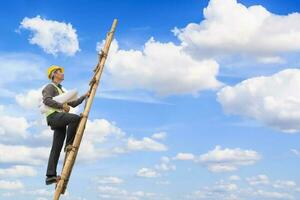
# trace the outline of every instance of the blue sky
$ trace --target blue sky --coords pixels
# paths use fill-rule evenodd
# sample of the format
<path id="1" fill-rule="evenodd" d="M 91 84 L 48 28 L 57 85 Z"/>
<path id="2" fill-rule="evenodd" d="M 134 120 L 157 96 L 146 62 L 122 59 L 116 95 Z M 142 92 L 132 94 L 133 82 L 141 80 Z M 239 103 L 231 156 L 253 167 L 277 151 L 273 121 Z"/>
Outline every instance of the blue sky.
<path id="1" fill-rule="evenodd" d="M 0 158 L 0 199 L 21 199 L 44 200 L 52 199 L 55 186 L 45 186 L 44 180 L 52 133 L 38 109 L 42 87 L 47 83 L 46 70 L 53 63 L 65 67 L 65 79 L 62 84 L 67 89 L 77 88 L 81 95 L 86 91 L 97 59 L 97 52 L 114 18 L 119 20 L 100 86 L 95 97 L 78 159 L 69 184 L 68 192 L 62 199 L 94 200 L 98 199 L 163 200 L 204 199 L 237 200 L 300 199 L 300 176 L 298 172 L 300 161 L 300 125 L 299 94 L 300 76 L 298 55 L 300 48 L 300 1 L 215 0 L 205 1 L 157 1 L 108 1 L 25 1 L 12 1 L 2 2 L 0 17 L 1 26 L 0 55 Z M 84 107 L 80 106 L 71 112 L 80 113 Z M 61 168 L 61 162 L 58 167 L 58 174 Z"/>

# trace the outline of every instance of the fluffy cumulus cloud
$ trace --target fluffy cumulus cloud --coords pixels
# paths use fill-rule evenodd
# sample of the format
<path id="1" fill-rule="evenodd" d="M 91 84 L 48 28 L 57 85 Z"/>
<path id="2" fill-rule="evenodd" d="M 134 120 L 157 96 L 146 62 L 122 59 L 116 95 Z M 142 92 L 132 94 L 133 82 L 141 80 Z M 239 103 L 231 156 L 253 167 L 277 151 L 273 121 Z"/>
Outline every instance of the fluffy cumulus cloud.
<path id="1" fill-rule="evenodd" d="M 199 23 L 189 23 L 186 27 L 181 29 L 175 28 L 174 32 L 181 41 L 186 51 L 195 57 L 227 55 L 248 55 L 255 56 L 259 61 L 267 63 L 282 62 L 280 53 L 291 52 L 295 52 L 300 50 L 300 26 L 298 22 L 300 19 L 300 13 L 294 13 L 287 15 L 277 15 L 270 12 L 260 5 L 256 5 L 247 7 L 235 0 L 210 0 L 208 6 L 203 10 L 204 20 Z"/>
<path id="2" fill-rule="evenodd" d="M 42 90 L 44 87 L 44 86 L 38 89 L 32 89 L 28 91 L 25 93 L 20 93 L 15 96 L 15 101 L 16 99 L 17 104 L 26 109 L 30 109 L 37 110 L 40 103 L 42 99 Z"/>
<path id="3" fill-rule="evenodd" d="M 270 182 L 268 176 L 267 176 L 263 174 L 259 175 L 256 175 L 258 176 L 248 178 L 246 179 L 249 184 L 252 185 L 268 185 Z"/>
<path id="4" fill-rule="evenodd" d="M 297 187 L 297 183 L 295 181 L 287 180 L 277 180 L 273 185 L 274 188 L 285 189 L 293 189 Z M 296 190 L 300 191 L 297 189 L 296 189 Z"/>
<path id="5" fill-rule="evenodd" d="M 153 139 L 157 139 L 162 140 L 166 138 L 167 134 L 166 132 L 157 132 L 159 133 L 155 133 L 151 136 Z"/>
<path id="6" fill-rule="evenodd" d="M 1 144 L 0 142 L 0 163 L 22 164 L 27 164 L 29 163 L 33 165 L 39 165 L 44 163 L 47 161 L 49 153 L 49 148 L 43 147 L 32 147 L 20 145 L 9 145 Z"/>
<path id="7" fill-rule="evenodd" d="M 135 174 L 140 177 L 151 178 L 158 177 L 165 173 L 176 170 L 176 166 L 172 163 L 170 158 L 165 156 L 164 156 L 160 159 L 160 163 L 155 165 L 154 168 L 142 168 Z"/>
<path id="8" fill-rule="evenodd" d="M 16 183 L 20 182 L 22 185 L 22 187 L 15 187 L 18 188 L 13 191 L 12 191 L 8 189 L 4 189 L 8 192 L 2 193 L 3 198 L 4 197 L 8 197 L 8 199 L 13 199 L 17 198 L 21 196 L 26 196 L 26 199 L 44 200 L 48 200 L 53 197 L 53 191 L 45 189 L 46 188 L 38 188 L 32 189 L 23 185 L 19 180 L 15 181 L 12 183 Z M 66 199 L 70 200 L 70 196 L 69 193 L 66 193 Z"/>
<path id="9" fill-rule="evenodd" d="M 141 177 L 152 178 L 160 176 L 160 175 L 156 170 L 148 168 L 142 168 L 135 174 L 139 177 Z"/>
<path id="10" fill-rule="evenodd" d="M 141 139 L 138 139 L 131 136 L 129 138 L 127 135 L 122 129 L 117 126 L 115 122 L 111 122 L 105 119 L 95 119 L 93 120 L 88 120 L 86 126 L 84 137 L 82 141 L 78 159 L 88 161 L 95 161 L 102 158 L 110 157 L 122 154 L 138 151 L 151 151 L 155 152 L 160 151 L 166 151 L 167 147 L 163 144 L 156 140 L 149 137 L 145 137 Z M 48 135 L 45 131 L 43 134 Z M 44 136 L 39 139 L 45 138 Z"/>
<path id="11" fill-rule="evenodd" d="M 227 86 L 218 92 L 218 100 L 226 113 L 238 115 L 254 119 L 268 126 L 286 132 L 295 132 L 300 130 L 300 99 L 299 88 L 300 82 L 300 70 L 296 69 L 287 69 L 270 76 L 265 76 L 250 78 L 234 86 Z"/>
<path id="12" fill-rule="evenodd" d="M 157 194 L 141 191 L 139 191 L 131 192 L 127 190 L 115 187 L 107 186 L 99 186 L 97 189 L 99 196 L 102 199 L 115 199 L 134 200 L 151 199 L 155 199 L 156 195 Z"/>
<path id="13" fill-rule="evenodd" d="M 176 170 L 176 166 L 175 165 L 171 163 L 171 159 L 165 156 L 161 158 L 160 163 L 160 164 L 155 165 L 155 169 L 159 171 L 165 172 L 170 171 L 174 171 Z"/>
<path id="14" fill-rule="evenodd" d="M 252 150 L 245 150 L 238 148 L 231 149 L 227 148 L 222 149 L 222 146 L 216 146 L 214 149 L 206 153 L 199 155 L 195 155 L 191 153 L 178 153 L 175 157 L 171 158 L 175 161 L 191 161 L 195 163 L 199 163 L 207 167 L 209 171 L 217 173 L 222 172 L 228 172 L 237 170 L 239 167 L 244 166 L 251 165 L 255 163 L 261 159 L 261 155 L 257 152 Z M 240 178 L 234 175 L 231 179 L 236 181 Z"/>
<path id="15" fill-rule="evenodd" d="M 227 148 L 223 149 L 219 146 L 216 146 L 214 150 L 210 151 L 207 153 L 200 156 L 198 162 L 199 162 L 207 167 L 210 171 L 215 172 L 220 172 L 233 171 L 238 169 L 238 167 L 242 166 L 251 165 L 257 162 L 261 157 L 256 151 L 250 150 L 243 150 L 238 148 L 232 149 Z"/>
<path id="16" fill-rule="evenodd" d="M 230 181 L 219 180 L 213 185 L 203 187 L 187 195 L 186 194 L 186 199 L 195 199 L 212 200 L 219 199 L 234 200 L 238 200 L 242 199 L 245 200 L 256 199 L 254 200 L 263 199 L 269 199 L 276 200 L 274 199 L 283 200 L 295 200 L 299 198 L 297 186 L 298 187 L 296 182 L 290 180 L 286 181 L 279 180 L 273 181 L 266 175 L 259 175 L 247 178 L 234 177 L 234 181 L 239 180 L 237 182 L 232 183 L 232 175 L 228 178 Z"/>
<path id="17" fill-rule="evenodd" d="M 196 158 L 194 154 L 188 153 L 179 153 L 172 159 L 177 160 L 190 160 L 195 161 Z"/>
<path id="18" fill-rule="evenodd" d="M 272 191 L 271 192 L 269 191 L 259 190 L 255 192 L 254 195 L 260 198 L 266 199 L 270 199 L 274 200 L 272 199 L 288 200 L 295 200 L 295 197 L 292 195 L 288 193 Z"/>
<path id="19" fill-rule="evenodd" d="M 117 138 L 121 138 L 125 136 L 125 132 L 123 132 L 119 127 L 118 128 L 114 122 L 109 122 L 108 120 L 104 119 L 95 119 L 93 120 L 88 120 L 86 126 L 86 137 L 85 139 L 89 141 L 93 141 L 95 143 L 101 143 L 107 140 L 109 136 L 114 136 Z"/>
<path id="20" fill-rule="evenodd" d="M 0 117 L 0 141 L 10 142 L 11 141 L 15 141 L 27 138 L 28 136 L 28 129 L 30 126 L 30 125 L 26 118 L 22 117 L 18 117 L 10 116 L 6 115 L 0 111 L 1 116 Z"/>
<path id="21" fill-rule="evenodd" d="M 268 176 L 264 174 L 260 174 L 260 175 L 249 177 L 245 179 L 250 186 L 256 186 L 260 188 L 264 186 L 268 186 L 273 188 L 277 190 L 281 190 L 292 191 L 299 191 L 299 187 L 297 183 L 295 181 L 291 180 L 271 180 Z"/>
<path id="22" fill-rule="evenodd" d="M 44 19 L 38 16 L 31 18 L 25 17 L 20 24 L 20 28 L 29 30 L 32 32 L 32 36 L 29 40 L 30 44 L 35 44 L 41 47 L 46 53 L 55 55 L 59 53 L 65 54 L 71 56 L 81 49 L 79 49 L 79 44 L 77 36 L 76 29 L 74 29 L 70 23 L 59 22 L 57 21 Z"/>
<path id="23" fill-rule="evenodd" d="M 123 180 L 121 178 L 109 176 L 110 177 L 97 177 L 93 179 L 93 181 L 99 184 L 108 185 L 117 185 L 123 183 Z"/>
<path id="24" fill-rule="evenodd" d="M 10 168 L 3 168 L 5 169 L 0 168 L 0 177 L 15 177 L 30 176 L 34 176 L 38 173 L 36 171 L 33 167 L 29 166 L 21 165 L 17 165 Z"/>
<path id="25" fill-rule="evenodd" d="M 24 117 L 12 117 L 4 115 L 4 106 L 0 105 L 1 122 L 0 123 L 0 164 L 2 163 L 6 165 L 24 164 L 39 165 L 46 162 L 48 158 L 50 150 L 49 146 L 52 140 L 52 131 L 43 124 L 44 121 L 35 120 L 37 121 L 28 122 Z M 96 119 L 92 120 L 88 120 L 86 126 L 84 137 L 82 141 L 78 157 L 79 160 L 84 161 L 96 161 L 100 159 L 138 151 L 151 151 L 155 152 L 160 151 L 166 151 L 167 147 L 163 144 L 150 137 L 145 137 L 141 139 L 137 139 L 131 136 L 129 138 L 126 133 L 113 122 L 103 119 Z M 11 171 L 30 170 L 28 169 L 17 167 L 17 169 L 13 168 L 9 169 L 0 169 L 0 177 L 2 172 L 6 171 L 13 172 Z M 30 133 L 29 128 L 36 130 L 37 132 Z M 14 123 L 14 127 L 10 125 Z M 64 159 L 62 155 L 60 159 Z"/>
<path id="26" fill-rule="evenodd" d="M 101 199 L 118 199 L 131 200 L 152 199 L 159 196 L 154 193 L 145 192 L 140 190 L 141 191 L 135 191 L 133 192 L 117 187 L 125 181 L 117 177 L 108 176 L 110 177 L 96 177 L 92 179 L 93 181 L 96 185 L 96 189 L 98 194 Z"/>
<path id="27" fill-rule="evenodd" d="M 38 196 L 37 200 L 38 199 L 49 199 L 45 197 L 51 197 L 53 196 L 53 192 L 45 189 L 45 188 L 42 189 L 38 188 L 40 189 L 28 190 L 28 189 L 20 191 L 21 194 L 23 195 L 27 195 L 36 196 L 34 197 Z"/>
<path id="28" fill-rule="evenodd" d="M 5 190 L 19 190 L 24 188 L 24 184 L 20 181 L 19 180 L 13 181 L 0 180 L 0 189 Z"/>
<path id="29" fill-rule="evenodd" d="M 133 138 L 129 138 L 127 144 L 127 149 L 131 151 L 135 151 L 139 150 L 146 151 L 166 151 L 167 149 L 167 147 L 163 144 L 156 141 L 150 138 L 146 137 L 145 137 L 141 140 L 140 140 Z"/>
<path id="30" fill-rule="evenodd" d="M 208 187 L 204 187 L 198 190 L 197 190 L 191 194 L 186 195 L 186 199 L 201 199 L 205 200 L 222 199 L 228 199 L 236 200 L 238 199 L 236 194 L 238 190 L 238 186 L 235 184 L 231 183 L 227 183 L 223 181 L 218 181 L 212 186 Z"/>
<path id="31" fill-rule="evenodd" d="M 176 45 L 172 42 L 166 43 L 157 42 L 152 38 L 147 42 L 145 44 L 143 50 L 125 50 L 119 49 L 119 46 L 116 40 L 112 43 L 109 57 L 107 63 L 107 70 L 109 77 L 110 84 L 117 88 L 129 90 L 138 89 L 145 89 L 159 95 L 190 94 L 196 95 L 200 91 L 207 89 L 217 89 L 221 84 L 216 78 L 218 72 L 219 66 L 216 61 L 209 59 L 199 61 L 194 59 L 189 55 L 183 51 L 181 46 Z"/>
<path id="32" fill-rule="evenodd" d="M 238 181 L 242 179 L 238 176 L 236 175 L 231 175 L 228 179 L 231 181 Z"/>

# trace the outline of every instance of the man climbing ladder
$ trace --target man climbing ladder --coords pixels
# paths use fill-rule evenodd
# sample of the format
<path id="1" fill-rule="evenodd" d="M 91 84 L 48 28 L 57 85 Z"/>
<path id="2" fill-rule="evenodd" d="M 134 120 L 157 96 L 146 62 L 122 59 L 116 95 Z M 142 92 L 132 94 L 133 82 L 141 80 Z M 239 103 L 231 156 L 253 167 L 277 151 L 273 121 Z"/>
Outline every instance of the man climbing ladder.
<path id="1" fill-rule="evenodd" d="M 53 200 L 59 200 L 61 194 L 64 194 L 67 187 L 74 164 L 76 159 L 85 128 L 90 109 L 91 109 L 92 103 L 98 87 L 101 76 L 108 53 L 110 45 L 112 41 L 115 30 L 117 24 L 117 20 L 115 19 L 110 30 L 107 35 L 105 43 L 99 55 L 99 59 L 97 64 L 94 70 L 94 75 L 91 80 L 89 84 L 90 85 L 89 96 L 84 107 L 84 111 L 80 115 L 80 120 L 78 125 L 73 143 L 70 146 L 70 151 L 66 155 L 62 171 L 61 176 L 57 183 L 54 195 Z"/>
<path id="2" fill-rule="evenodd" d="M 67 147 L 69 147 L 73 142 L 78 124 L 81 117 L 75 114 L 69 113 L 70 108 L 69 106 L 75 107 L 82 103 L 85 98 L 89 96 L 89 93 L 87 93 L 76 100 L 64 104 L 56 101 L 52 98 L 54 97 L 63 93 L 64 93 L 62 88 L 61 83 L 64 79 L 64 68 L 57 66 L 50 66 L 47 71 L 48 77 L 51 81 L 42 91 L 43 99 L 44 104 L 49 107 L 48 111 L 46 113 L 47 124 L 54 130 L 52 146 L 49 157 L 47 171 L 46 176 L 46 181 L 45 181 L 47 185 L 57 182 L 60 177 L 58 176 L 56 171 L 57 165 L 63 144 L 66 136 L 65 151 L 71 149 Z"/>

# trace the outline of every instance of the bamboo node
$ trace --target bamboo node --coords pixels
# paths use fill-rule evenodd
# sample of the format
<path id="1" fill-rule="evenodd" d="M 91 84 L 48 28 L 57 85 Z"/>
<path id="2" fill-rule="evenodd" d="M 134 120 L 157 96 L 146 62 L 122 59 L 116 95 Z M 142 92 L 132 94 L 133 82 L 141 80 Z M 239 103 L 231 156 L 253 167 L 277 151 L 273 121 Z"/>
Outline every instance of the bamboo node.
<path id="1" fill-rule="evenodd" d="M 83 113 L 80 113 L 80 117 L 83 118 L 87 118 L 89 116 Z"/>

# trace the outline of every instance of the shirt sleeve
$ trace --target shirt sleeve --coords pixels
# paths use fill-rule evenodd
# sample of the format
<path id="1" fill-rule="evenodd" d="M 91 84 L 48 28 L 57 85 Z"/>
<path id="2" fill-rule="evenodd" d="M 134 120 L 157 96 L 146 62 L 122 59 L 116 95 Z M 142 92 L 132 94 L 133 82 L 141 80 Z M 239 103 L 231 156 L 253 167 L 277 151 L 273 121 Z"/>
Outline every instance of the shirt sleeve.
<path id="1" fill-rule="evenodd" d="M 54 100 L 53 99 L 54 95 L 55 97 L 55 89 L 53 85 L 52 84 L 48 84 L 42 91 L 43 99 L 43 103 L 48 106 L 54 108 L 59 109 L 63 109 L 63 104 L 58 102 Z"/>
<path id="2" fill-rule="evenodd" d="M 74 107 L 75 107 L 82 103 L 85 98 L 84 94 L 83 96 L 82 96 L 76 100 L 69 102 L 68 103 L 69 106 Z"/>

